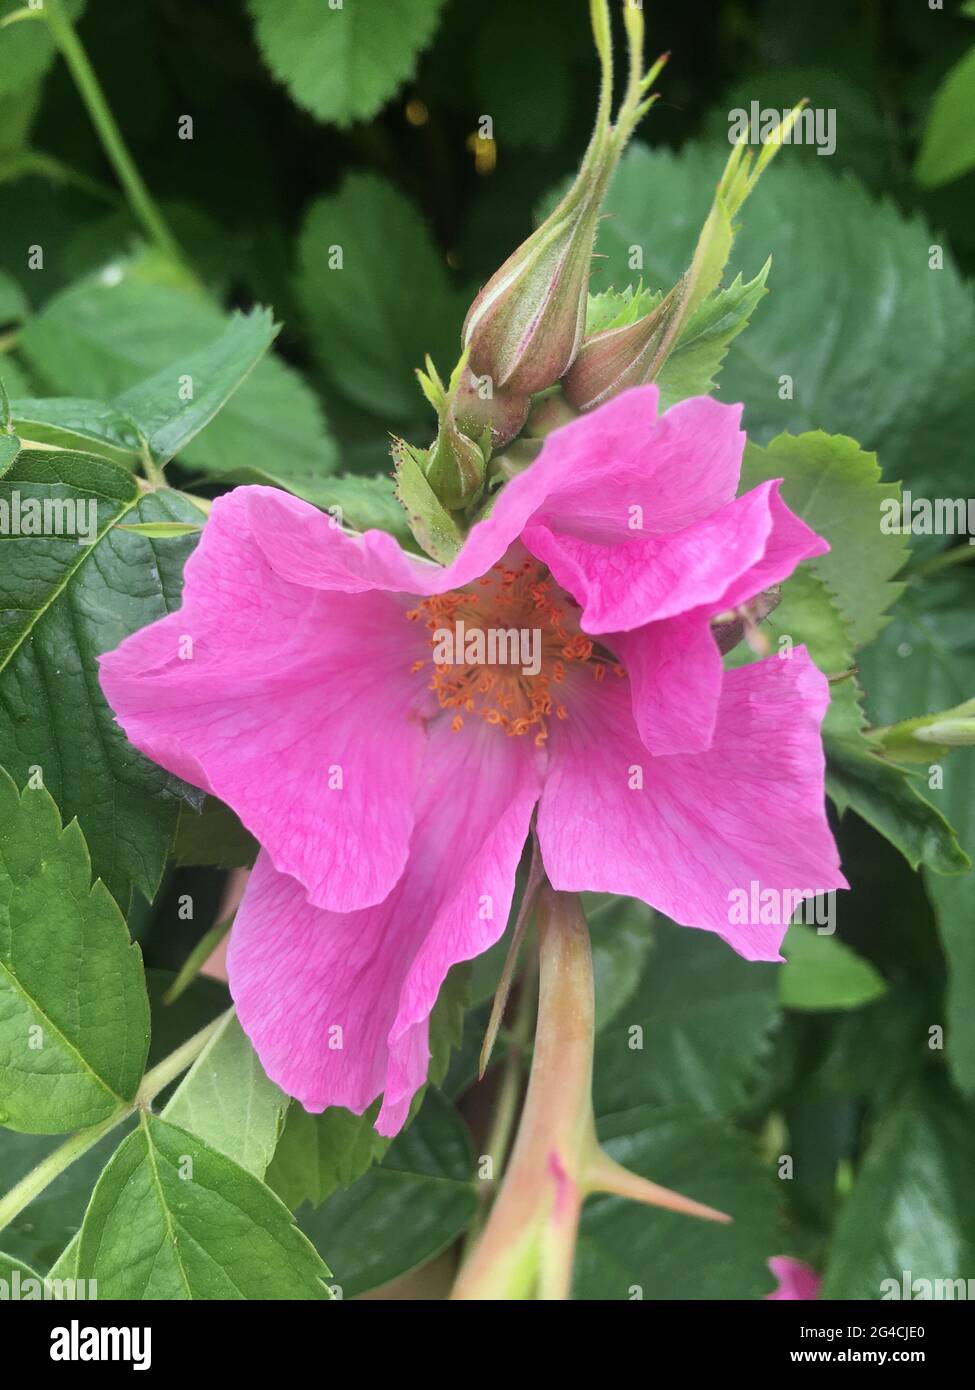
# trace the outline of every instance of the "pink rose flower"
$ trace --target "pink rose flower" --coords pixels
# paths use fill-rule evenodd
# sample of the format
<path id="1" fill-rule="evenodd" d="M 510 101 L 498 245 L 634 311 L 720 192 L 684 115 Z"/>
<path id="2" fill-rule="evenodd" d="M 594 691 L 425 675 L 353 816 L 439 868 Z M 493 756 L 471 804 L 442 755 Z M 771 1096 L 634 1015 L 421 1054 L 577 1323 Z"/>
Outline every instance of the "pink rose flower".
<path id="1" fill-rule="evenodd" d="M 724 673 L 710 620 L 787 577 L 799 562 L 828 548 L 780 499 L 776 481 L 736 498 L 744 440 L 738 407 L 690 398 L 656 418 L 656 387 L 633 389 L 550 435 L 536 463 L 509 482 L 448 567 L 408 553 L 384 531 L 350 536 L 317 508 L 271 487 L 241 487 L 216 501 L 199 545 L 186 566 L 183 608 L 135 634 L 101 660 L 102 687 L 130 741 L 159 764 L 231 805 L 262 846 L 229 941 L 228 974 L 240 1018 L 269 1076 L 312 1112 L 340 1104 L 360 1114 L 382 1092 L 378 1131 L 396 1134 L 427 1074 L 429 1015 L 449 967 L 489 949 L 506 928 L 516 871 L 534 812 L 545 871 L 553 887 L 637 896 L 682 924 L 714 930 L 747 959 L 776 960 L 785 926 L 728 919 L 732 890 L 823 891 L 846 886 L 825 817 L 820 724 L 828 702 L 827 683 L 803 650 Z M 485 665 L 474 648 L 511 629 L 535 646 Z M 460 621 L 475 647 L 448 650 Z"/>

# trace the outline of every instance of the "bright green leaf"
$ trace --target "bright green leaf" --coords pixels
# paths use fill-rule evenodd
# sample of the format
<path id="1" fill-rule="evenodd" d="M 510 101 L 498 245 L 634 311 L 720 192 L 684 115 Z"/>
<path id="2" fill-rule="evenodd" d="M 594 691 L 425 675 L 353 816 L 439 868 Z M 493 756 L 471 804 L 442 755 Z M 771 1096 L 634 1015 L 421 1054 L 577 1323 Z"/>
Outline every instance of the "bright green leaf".
<path id="1" fill-rule="evenodd" d="M 972 47 L 951 69 L 935 93 L 914 172 L 916 180 L 924 187 L 935 187 L 955 179 L 975 166 L 975 47 Z"/>
<path id="2" fill-rule="evenodd" d="M 78 1260 L 78 1277 L 96 1279 L 102 1299 L 153 1300 L 327 1300 L 327 1268 L 293 1222 L 285 1205 L 250 1172 L 166 1120 L 144 1112 L 138 1129 L 123 1141 L 98 1182 L 82 1228 Z"/>
<path id="3" fill-rule="evenodd" d="M 444 0 L 352 0 L 336 8 L 323 0 L 248 0 L 259 46 L 274 75 L 286 84 L 296 102 L 320 119 L 343 126 L 373 116 L 414 72 L 418 56 L 432 39 Z"/>
<path id="4" fill-rule="evenodd" d="M 0 1123 L 31 1133 L 60 1133 L 98 1123 L 133 1099 L 142 1077 L 149 1037 L 149 1012 L 139 948 L 131 944 L 119 909 L 101 882 L 92 883 L 89 855 L 77 821 L 62 829 L 55 803 L 43 788 L 19 793 L 13 781 L 0 769 Z"/>
<path id="5" fill-rule="evenodd" d="M 140 458 L 139 435 L 134 423 L 115 407 L 95 401 L 67 397 L 43 399 L 14 399 L 11 408 L 13 421 L 25 441 L 67 450 L 77 450 L 95 455 L 133 469 Z"/>
<path id="6" fill-rule="evenodd" d="M 178 1087 L 162 1113 L 167 1120 L 187 1130 L 258 1177 L 263 1177 L 280 1137 L 289 1098 L 268 1079 L 234 1012 L 229 1013 L 223 1026 L 212 1037 Z"/>
<path id="7" fill-rule="evenodd" d="M 779 974 L 779 1000 L 783 1007 L 802 1010 L 826 1010 L 855 1008 L 879 998 L 886 990 L 885 982 L 873 966 L 835 936 L 819 933 L 811 926 L 796 922 L 789 929 L 782 948 L 786 961 Z"/>

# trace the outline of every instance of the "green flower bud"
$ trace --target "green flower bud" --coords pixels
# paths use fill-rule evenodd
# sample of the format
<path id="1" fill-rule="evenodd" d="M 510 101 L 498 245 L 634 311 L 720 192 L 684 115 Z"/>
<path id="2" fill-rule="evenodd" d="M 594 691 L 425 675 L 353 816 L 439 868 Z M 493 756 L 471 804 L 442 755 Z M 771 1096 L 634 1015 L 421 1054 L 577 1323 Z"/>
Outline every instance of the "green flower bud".
<path id="1" fill-rule="evenodd" d="M 576 411 L 589 411 L 626 388 L 651 382 L 667 357 L 680 324 L 684 285 L 681 280 L 653 310 L 634 322 L 606 329 L 586 339 L 562 384 L 565 397 Z"/>
<path id="2" fill-rule="evenodd" d="M 560 380 L 575 359 L 584 332 L 591 258 L 602 201 L 614 168 L 633 128 L 655 99 L 646 92 L 663 64 L 659 63 L 646 75 L 642 70 L 643 16 L 639 6 L 623 6 L 630 51 L 629 82 L 614 126 L 610 121 L 612 98 L 612 61 L 609 14 L 607 0 L 591 0 L 593 32 L 602 67 L 602 80 L 596 126 L 577 178 L 569 191 L 541 226 L 508 258 L 477 295 L 465 319 L 462 338 L 474 375 L 490 379 L 495 394 L 523 397 L 548 388 Z"/>

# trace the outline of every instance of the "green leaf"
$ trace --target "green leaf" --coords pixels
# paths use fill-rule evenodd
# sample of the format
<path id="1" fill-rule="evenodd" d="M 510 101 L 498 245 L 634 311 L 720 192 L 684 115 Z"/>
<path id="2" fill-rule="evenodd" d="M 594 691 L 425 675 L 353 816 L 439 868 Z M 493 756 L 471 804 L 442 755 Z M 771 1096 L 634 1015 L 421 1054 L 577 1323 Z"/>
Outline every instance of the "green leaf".
<path id="1" fill-rule="evenodd" d="M 601 1032 L 629 1002 L 638 988 L 653 942 L 651 929 L 652 911 L 639 900 L 606 894 L 584 893 L 582 899 L 590 933 L 595 991 L 596 1032 Z"/>
<path id="2" fill-rule="evenodd" d="M 42 1276 L 29 1266 L 0 1250 L 0 1279 L 6 1283 L 8 1291 L 14 1283 L 19 1287 L 20 1292 L 16 1295 L 17 1299 L 34 1296 L 34 1289 L 38 1290 L 37 1297 L 41 1297 Z M 4 1297 L 13 1297 L 13 1293 L 5 1293 Z M 33 1286 L 26 1281 L 37 1281 Z"/>
<path id="3" fill-rule="evenodd" d="M 4 326 L 17 322 L 26 317 L 28 310 L 27 301 L 17 281 L 5 272 L 0 270 L 0 325 Z M 0 31 L 0 44 L 2 44 L 2 31 Z"/>
<path id="4" fill-rule="evenodd" d="M 355 0 L 336 8 L 320 0 L 248 0 L 258 44 L 274 76 L 286 84 L 295 102 L 319 119 L 346 126 L 374 115 L 413 74 L 419 53 L 431 42 L 444 0 Z"/>
<path id="5" fill-rule="evenodd" d="M 795 922 L 789 929 L 782 948 L 786 961 L 779 975 L 779 1001 L 783 1007 L 798 1010 L 825 1010 L 857 1008 L 878 998 L 886 992 L 887 985 L 876 970 L 842 941 L 833 935 L 818 933 L 813 927 Z"/>
<path id="6" fill-rule="evenodd" d="M 855 646 L 871 641 L 885 624 L 884 614 L 904 588 L 891 580 L 908 559 L 906 537 L 882 531 L 883 503 L 888 499 L 901 500 L 898 486 L 882 483 L 876 457 L 863 451 L 853 439 L 816 432 L 795 437 L 783 433 L 763 449 L 749 443 L 743 462 L 741 488 L 744 492 L 769 479 L 783 478 L 782 498 L 810 527 L 829 541 L 830 551 L 808 563 L 826 585 L 849 628 Z"/>
<path id="7" fill-rule="evenodd" d="M 11 408 L 13 422 L 25 441 L 39 443 L 60 449 L 86 452 L 133 469 L 141 457 L 139 435 L 134 423 L 115 407 L 96 401 L 68 397 L 43 399 L 14 399 Z"/>
<path id="8" fill-rule="evenodd" d="M 104 1137 L 60 1174 L 31 1201 L 3 1231 L 3 1243 L 14 1256 L 58 1277 L 74 1277 L 78 1233 L 95 1183 L 122 1138 L 135 1122 L 130 1120 Z M 60 1137 L 22 1134 L 7 1130 L 0 1137 L 0 1193 L 5 1193 L 65 1141 Z"/>
<path id="9" fill-rule="evenodd" d="M 34 13 L 28 18 L 0 28 L 0 97 L 21 90 L 45 74 L 57 51 L 44 14 Z M 0 0 L 0 19 L 27 8 L 27 0 Z M 84 0 L 64 0 L 64 12 L 74 23 L 83 12 Z"/>
<path id="10" fill-rule="evenodd" d="M 200 512 L 176 494 L 164 490 L 141 496 L 131 475 L 106 462 L 81 454 L 25 450 L 0 484 L 0 500 L 10 508 L 17 492 L 21 503 L 73 504 L 86 525 L 97 513 L 97 536 L 92 544 L 79 545 L 77 535 L 0 535 L 0 760 L 21 784 L 39 772 L 66 820 L 77 815 L 91 854 L 93 869 L 125 909 L 134 883 L 148 900 L 155 894 L 173 837 L 179 801 L 200 795 L 137 753 L 126 740 L 100 692 L 96 659 L 130 634 L 179 606 L 183 566 L 194 539 L 159 542 L 118 528 L 117 522 L 197 522 Z"/>
<path id="11" fill-rule="evenodd" d="M 351 400 L 388 420 L 426 420 L 429 414 L 413 372 L 428 352 L 435 360 L 452 364 L 460 352 L 460 329 L 467 304 L 450 286 L 444 260 L 412 203 L 390 185 L 370 174 L 350 175 L 335 195 L 314 202 L 306 218 L 298 244 L 299 266 L 297 286 L 317 356 L 328 379 Z"/>
<path id="12" fill-rule="evenodd" d="M 381 475 L 373 477 L 349 475 L 331 479 L 323 486 L 320 504 L 330 511 L 337 521 L 356 530 L 380 529 L 392 534 L 404 544 L 412 545 L 413 541 L 404 509 L 398 502 L 392 477 Z"/>
<path id="13" fill-rule="evenodd" d="M 975 106 L 975 47 L 972 47 L 951 69 L 935 93 L 914 172 L 916 180 L 924 187 L 935 187 L 957 178 L 975 166 L 975 124 L 971 118 Z"/>
<path id="14" fill-rule="evenodd" d="M 975 432 L 975 300 L 945 249 L 943 269 L 929 269 L 930 246 L 944 242 L 917 217 L 905 219 L 890 202 L 877 202 L 849 176 L 839 179 L 823 168 L 830 160 L 792 161 L 785 150 L 763 177 L 745 207 L 727 275 L 750 275 L 772 255 L 771 294 L 758 308 L 747 334 L 732 345 L 720 377 L 723 399 L 746 402 L 744 422 L 750 436 L 762 444 L 785 428 L 796 434 L 815 429 L 855 436 L 866 450 L 876 450 L 887 477 L 903 477 L 919 494 L 927 485 L 935 495 L 963 495 L 968 487 L 970 442 Z M 596 248 L 607 259 L 595 261 L 593 290 L 630 281 L 634 247 L 643 251 L 643 281 L 653 287 L 670 287 L 687 266 L 724 162 L 720 147 L 685 146 L 679 154 L 635 144 L 626 151 L 607 197 Z M 780 377 L 792 377 L 792 399 L 783 398 Z"/>
<path id="15" fill-rule="evenodd" d="M 149 1014 L 140 950 L 130 942 L 125 922 L 103 884 L 91 883 L 90 860 L 77 821 L 62 829 L 56 806 L 45 789 L 26 789 L 20 796 L 14 782 L 0 768 L 0 1123 L 31 1133 L 59 1133 L 96 1124 L 133 1099 L 141 1080 L 148 1046 Z"/>
<path id="16" fill-rule="evenodd" d="M 125 532 L 131 532 L 152 539 L 175 539 L 200 533 L 203 529 L 203 522 L 202 517 L 200 523 L 170 522 L 158 522 L 118 523 L 118 529 Z"/>
<path id="17" fill-rule="evenodd" d="M 178 1087 L 162 1113 L 167 1120 L 190 1131 L 195 1136 L 261 1178 L 273 1157 L 290 1100 L 266 1075 L 251 1045 L 232 1010 Z"/>
<path id="18" fill-rule="evenodd" d="M 163 373 L 189 354 L 203 353 L 227 331 L 227 319 L 214 304 L 184 289 L 142 278 L 147 272 L 138 263 L 110 266 L 111 273 L 85 279 L 51 299 L 40 314 L 26 325 L 18 342 L 39 376 L 55 391 L 114 401 L 155 373 Z M 211 422 L 180 451 L 180 462 L 223 481 L 274 483 L 312 501 L 317 501 L 324 481 L 335 467 L 335 449 L 317 400 L 300 376 L 276 357 L 265 357 Z"/>
<path id="19" fill-rule="evenodd" d="M 944 816 L 918 789 L 919 777 L 878 757 L 861 736 L 844 736 L 829 739 L 827 791 L 841 814 L 851 808 L 895 845 L 915 870 L 922 863 L 939 874 L 963 874 L 970 868 L 970 860 L 960 846 L 956 834 Z"/>
<path id="20" fill-rule="evenodd" d="M 122 1143 L 97 1184 L 82 1228 L 78 1260 L 78 1277 L 97 1280 L 100 1298 L 148 1300 L 326 1300 L 328 1270 L 293 1222 L 285 1205 L 251 1173 L 165 1119 L 144 1112 L 138 1129 Z"/>
<path id="21" fill-rule="evenodd" d="M 0 478 L 7 472 L 20 452 L 21 442 L 17 436 L 8 433 L 0 435 Z"/>
<path id="22" fill-rule="evenodd" d="M 393 1142 L 381 1164 L 373 1167 L 347 1190 L 336 1192 L 316 1210 L 305 1205 L 298 1213 L 298 1223 L 320 1250 L 329 1252 L 329 1261 L 344 1298 L 350 1298 L 384 1284 L 429 1260 L 451 1244 L 471 1221 L 477 1207 L 470 1138 L 460 1118 L 439 1092 L 431 1089 L 416 1121 Z M 381 1239 L 364 1240 L 364 1231 L 382 1232 Z"/>
<path id="23" fill-rule="evenodd" d="M 832 1237 L 822 1293 L 825 1299 L 879 1299 L 901 1285 L 906 1271 L 908 1280 L 970 1280 L 975 1263 L 975 1203 L 970 1176 L 975 1164 L 975 1114 L 954 1095 L 943 1076 L 929 1070 L 924 1079 L 901 1095 L 879 1121 L 851 1192 L 845 1200 Z M 965 1293 L 935 1293 L 933 1287 L 925 1294 L 922 1287 L 908 1297 L 964 1297 Z"/>
<path id="24" fill-rule="evenodd" d="M 243 826 L 234 812 L 216 798 L 207 797 L 200 811 L 184 804 L 180 809 L 173 854 L 175 861 L 179 866 L 214 866 L 226 869 L 252 867 L 259 848 L 255 839 Z"/>
<path id="25" fill-rule="evenodd" d="M 970 565 L 914 582 L 897 606 L 891 625 L 862 658 L 870 712 L 878 723 L 890 723 L 904 716 L 950 706 L 975 690 L 975 642 L 971 614 L 975 606 L 975 572 Z M 936 910 L 940 935 L 949 963 L 946 1042 L 947 1059 L 955 1082 L 967 1095 L 975 1094 L 975 1016 L 971 1004 L 975 983 L 975 871 L 958 877 L 928 877 L 927 888 Z M 943 758 L 932 754 L 927 777 L 927 795 L 939 805 L 957 828 L 960 841 L 971 858 L 975 858 L 975 752 L 958 748 Z"/>
<path id="26" fill-rule="evenodd" d="M 235 313 L 219 338 L 200 351 L 189 352 L 117 398 L 116 407 L 134 421 L 157 464 L 163 465 L 179 453 L 216 415 L 247 378 L 273 342 L 278 329 L 269 310 L 256 308 L 247 315 Z"/>
<path id="27" fill-rule="evenodd" d="M 582 1214 L 572 1296 L 578 1300 L 694 1300 L 760 1298 L 775 1287 L 766 1260 L 782 1248 L 773 1181 L 757 1159 L 753 1140 L 720 1121 L 699 1115 L 691 1106 L 641 1107 L 608 1117 L 599 1124 L 599 1138 L 612 1158 L 639 1174 L 732 1215 L 733 1224 L 724 1225 L 641 1206 L 619 1198 L 601 1195 L 588 1199 Z"/>
<path id="28" fill-rule="evenodd" d="M 458 553 L 463 543 L 463 536 L 457 523 L 436 496 L 422 470 L 417 451 L 400 439 L 392 445 L 396 464 L 396 494 L 405 512 L 410 530 L 423 550 L 430 556 L 447 565 Z"/>
<path id="29" fill-rule="evenodd" d="M 778 1015 L 776 966 L 743 961 L 730 946 L 710 933 L 677 926 L 658 917 L 653 932 L 656 943 L 637 991 L 596 1040 L 594 1102 L 598 1116 L 644 1104 L 694 1103 L 701 1111 L 720 1114 L 740 1110 L 767 1046 L 768 1034 Z"/>
<path id="30" fill-rule="evenodd" d="M 745 283 L 740 273 L 726 289 L 721 289 L 698 306 L 681 332 L 656 379 L 661 392 L 661 409 L 691 396 L 711 394 L 718 374 L 731 343 L 748 324 L 754 309 L 767 292 L 766 283 L 771 263 L 769 259 L 754 279 Z"/>
<path id="31" fill-rule="evenodd" d="M 295 1211 L 305 1200 L 317 1207 L 336 1190 L 350 1186 L 386 1153 L 390 1142 L 375 1131 L 374 1124 L 379 1108 L 377 1101 L 360 1117 L 341 1107 L 332 1107 L 319 1114 L 310 1114 L 295 1102 L 288 1111 L 284 1130 L 266 1174 L 267 1184 Z"/>

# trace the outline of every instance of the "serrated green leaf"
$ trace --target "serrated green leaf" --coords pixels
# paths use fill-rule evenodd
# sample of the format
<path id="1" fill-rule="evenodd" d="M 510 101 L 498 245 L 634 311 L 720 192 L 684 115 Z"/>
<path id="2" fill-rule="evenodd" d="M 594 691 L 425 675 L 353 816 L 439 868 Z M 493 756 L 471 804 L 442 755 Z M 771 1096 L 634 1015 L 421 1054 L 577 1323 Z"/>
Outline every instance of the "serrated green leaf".
<path id="1" fill-rule="evenodd" d="M 779 1000 L 783 1007 L 801 1010 L 852 1009 L 873 1001 L 885 993 L 887 987 L 883 979 L 873 967 L 836 936 L 818 933 L 812 926 L 794 922 L 787 934 L 781 950 L 787 961 L 779 973 Z"/>
<path id="2" fill-rule="evenodd" d="M 924 187 L 936 187 L 957 178 L 975 166 L 975 123 L 971 117 L 975 106 L 975 47 L 972 47 L 951 69 L 935 93 L 914 172 L 915 178 Z"/>
<path id="3" fill-rule="evenodd" d="M 290 1100 L 265 1074 L 251 1045 L 232 1010 L 221 1028 L 212 1037 L 162 1111 L 165 1120 L 180 1126 L 261 1179 L 272 1160 Z"/>
<path id="4" fill-rule="evenodd" d="M 576 1300 L 738 1299 L 762 1297 L 775 1286 L 767 1267 L 769 1252 L 781 1249 L 773 1181 L 756 1156 L 754 1140 L 725 1123 L 700 1114 L 691 1106 L 644 1106 L 607 1117 L 598 1125 L 599 1137 L 612 1158 L 653 1181 L 690 1196 L 732 1216 L 733 1224 L 723 1225 L 641 1206 L 619 1198 L 601 1195 L 588 1199 L 582 1215 L 573 1285 Z"/>
<path id="5" fill-rule="evenodd" d="M 118 396 L 114 406 L 135 422 L 157 464 L 163 465 L 186 448 L 190 441 L 207 425 L 245 381 L 272 343 L 278 331 L 269 310 L 256 308 L 247 315 L 235 313 L 220 336 L 202 350 L 187 352 L 148 379 Z"/>
<path id="6" fill-rule="evenodd" d="M 473 1156 L 469 1135 L 457 1114 L 439 1092 L 431 1089 L 415 1122 L 395 1139 L 381 1164 L 374 1166 L 349 1188 L 334 1193 L 316 1210 L 306 1205 L 297 1214 L 298 1223 L 321 1251 L 329 1251 L 329 1262 L 344 1298 L 350 1298 L 384 1284 L 427 1261 L 451 1244 L 470 1222 L 478 1205 L 473 1176 Z M 363 1241 L 363 1231 L 382 1231 L 382 1239 Z"/>
<path id="7" fill-rule="evenodd" d="M 185 805 L 180 807 L 173 854 L 176 864 L 183 866 L 214 866 L 226 869 L 252 867 L 259 848 L 255 839 L 243 826 L 236 814 L 228 807 L 215 798 L 207 797 L 200 811 Z"/>
<path id="8" fill-rule="evenodd" d="M 334 1192 L 355 1182 L 385 1154 L 391 1142 L 376 1133 L 374 1126 L 379 1106 L 377 1101 L 360 1117 L 341 1107 L 332 1107 L 319 1114 L 310 1114 L 294 1102 L 287 1114 L 284 1130 L 266 1175 L 267 1184 L 295 1211 L 305 1200 L 317 1207 Z"/>
<path id="9" fill-rule="evenodd" d="M 690 396 L 711 394 L 715 381 L 731 343 L 747 326 L 756 306 L 766 293 L 766 283 L 771 263 L 769 259 L 752 281 L 744 282 L 740 273 L 727 288 L 719 290 L 699 305 L 683 328 L 674 347 L 667 357 L 656 379 L 661 392 L 661 410 Z"/>
<path id="10" fill-rule="evenodd" d="M 417 542 L 426 553 L 443 564 L 448 564 L 458 553 L 463 543 L 463 536 L 457 523 L 439 500 L 425 477 L 416 452 L 402 440 L 396 440 L 393 447 L 396 470 L 396 494 L 405 512 L 410 529 Z"/>
<path id="11" fill-rule="evenodd" d="M 631 324 L 657 307 L 663 298 L 662 291 L 651 292 L 641 285 L 635 289 L 630 285 L 624 290 L 609 289 L 588 297 L 585 336 L 589 337 L 595 334 Z"/>
<path id="12" fill-rule="evenodd" d="M 791 509 L 830 543 L 830 552 L 809 562 L 812 569 L 825 583 L 849 627 L 854 646 L 864 645 L 885 626 L 884 614 L 904 588 L 891 580 L 907 561 L 907 538 L 881 530 L 882 504 L 886 499 L 900 499 L 899 487 L 881 482 L 876 456 L 864 452 L 854 440 L 817 431 L 799 436 L 779 435 L 764 449 L 749 443 L 742 466 L 741 491 L 745 491 L 768 479 L 783 478 L 782 496 Z"/>
<path id="13" fill-rule="evenodd" d="M 910 714 L 937 709 L 958 701 L 975 686 L 975 636 L 970 614 L 975 610 L 975 573 L 970 565 L 913 582 L 895 610 L 891 625 L 863 655 L 863 673 L 870 713 L 878 723 L 889 723 Z M 946 1055 L 955 1082 L 967 1095 L 975 1094 L 975 1014 L 971 1008 L 975 979 L 975 870 L 957 877 L 928 876 L 927 889 L 936 909 L 939 931 L 949 963 L 947 1006 Z M 975 858 L 975 751 L 957 748 L 945 757 L 933 755 L 925 782 L 926 795 L 949 817 L 968 856 Z"/>
<path id="14" fill-rule="evenodd" d="M 294 100 L 317 118 L 343 126 L 373 116 L 414 72 L 418 55 L 432 39 L 444 0 L 358 0 L 336 7 L 317 0 L 248 0 L 258 44 L 274 76 L 286 84 Z"/>
<path id="15" fill-rule="evenodd" d="M 132 944 L 117 905 L 100 881 L 93 884 L 87 847 L 76 821 L 62 829 L 56 805 L 44 788 L 19 790 L 0 768 L 0 1123 L 29 1133 L 61 1133 L 94 1125 L 134 1099 L 143 1071 L 149 1039 L 149 1010 L 139 948 Z"/>
<path id="16" fill-rule="evenodd" d="M 167 1120 L 143 1112 L 138 1129 L 121 1144 L 97 1184 L 82 1227 L 77 1266 L 79 1277 L 97 1280 L 100 1298 L 183 1300 L 326 1300 L 328 1270 L 310 1244 L 293 1223 L 288 1209 L 254 1175 Z"/>
<path id="17" fill-rule="evenodd" d="M 59 293 L 25 327 L 18 342 L 39 376 L 54 390 L 111 401 L 188 355 L 205 351 L 227 329 L 227 319 L 215 305 L 189 290 L 150 280 L 144 264 L 111 266 L 111 273 L 88 278 Z M 323 482 L 333 470 L 337 456 L 317 399 L 298 374 L 276 357 L 264 357 L 220 412 L 180 451 L 180 462 L 223 481 L 274 483 L 315 502 Z"/>
<path id="18" fill-rule="evenodd" d="M 643 1104 L 691 1103 L 704 1113 L 723 1114 L 739 1110 L 767 1045 L 767 1036 L 778 1015 L 776 966 L 741 960 L 727 944 L 708 932 L 679 927 L 658 917 L 654 927 L 655 943 L 638 989 L 596 1041 L 594 1100 L 597 1117 Z"/>
<path id="19" fill-rule="evenodd" d="M 975 1260 L 975 1206 L 970 1175 L 975 1163 L 975 1115 L 953 1093 L 943 1076 L 932 1070 L 894 1102 L 878 1123 L 853 1188 L 843 1204 L 831 1241 L 822 1294 L 825 1299 L 880 1299 L 886 1296 L 902 1297 L 905 1272 L 911 1289 L 914 1280 L 932 1281 L 926 1296 L 922 1287 L 907 1297 L 965 1297 Z M 950 1281 L 965 1280 L 962 1294 L 952 1285 L 952 1293 L 934 1293 L 934 1281 Z"/>
<path id="20" fill-rule="evenodd" d="M 200 513 L 174 492 L 140 494 L 130 473 L 84 454 L 24 450 L 0 484 L 0 499 L 12 506 L 15 491 L 23 501 L 74 503 L 97 513 L 97 539 L 82 546 L 75 535 L 0 535 L 0 760 L 22 784 L 38 770 L 66 820 L 77 815 L 91 854 L 93 871 L 126 908 L 134 885 L 150 900 L 157 889 L 172 840 L 180 799 L 198 800 L 199 794 L 136 752 L 125 738 L 100 692 L 96 659 L 131 633 L 178 607 L 185 561 L 194 538 L 161 542 L 118 529 L 117 522 L 197 522 Z"/>
<path id="21" fill-rule="evenodd" d="M 335 195 L 314 202 L 304 222 L 298 246 L 299 264 L 297 287 L 316 355 L 330 381 L 349 399 L 387 420 L 428 420 L 428 410 L 413 373 L 428 352 L 437 363 L 455 361 L 466 301 L 451 288 L 443 258 L 413 205 L 391 185 L 367 173 L 349 176 Z"/>
<path id="22" fill-rule="evenodd" d="M 21 442 L 19 438 L 12 434 L 7 433 L 0 435 L 0 478 L 7 472 L 20 452 Z"/>
<path id="23" fill-rule="evenodd" d="M 930 247 L 944 241 L 917 217 L 906 220 L 890 202 L 877 202 L 849 176 L 840 179 L 821 167 L 829 160 L 790 161 L 786 150 L 766 173 L 744 209 L 727 274 L 751 274 L 772 254 L 774 292 L 761 306 L 746 334 L 731 347 L 720 377 L 722 398 L 745 403 L 744 425 L 752 438 L 762 444 L 785 428 L 795 434 L 814 429 L 856 436 L 865 449 L 877 451 L 885 474 L 937 495 L 962 495 L 968 486 L 970 441 L 975 433 L 975 301 L 945 247 L 943 269 L 929 268 Z M 725 158 L 718 147 L 685 146 L 679 154 L 635 144 L 626 150 L 608 194 L 598 237 L 592 289 L 626 283 L 632 276 L 632 247 L 642 248 L 644 282 L 653 286 L 671 286 L 686 267 Z M 792 398 L 782 391 L 782 377 L 792 378 Z"/>
<path id="24" fill-rule="evenodd" d="M 27 444 L 38 443 L 65 450 L 77 450 L 95 455 L 133 469 L 139 461 L 140 449 L 138 432 L 133 422 L 114 406 L 91 400 L 55 397 L 47 399 L 17 398 L 11 404 L 12 420 Z"/>

